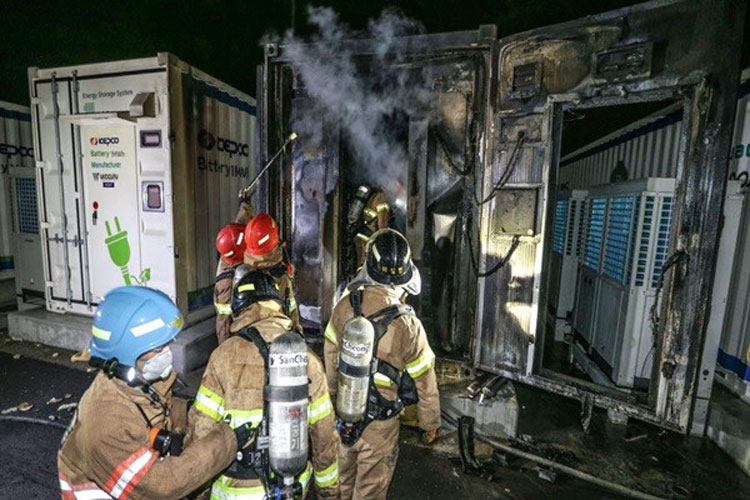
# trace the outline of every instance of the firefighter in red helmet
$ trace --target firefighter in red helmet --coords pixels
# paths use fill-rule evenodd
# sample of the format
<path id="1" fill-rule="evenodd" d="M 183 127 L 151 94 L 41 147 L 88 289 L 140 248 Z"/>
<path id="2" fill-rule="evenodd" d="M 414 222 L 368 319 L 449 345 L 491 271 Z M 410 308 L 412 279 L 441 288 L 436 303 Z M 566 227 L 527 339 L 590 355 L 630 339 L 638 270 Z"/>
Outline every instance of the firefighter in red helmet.
<path id="1" fill-rule="evenodd" d="M 294 293 L 293 269 L 287 258 L 283 243 L 279 239 L 278 225 L 272 216 L 266 213 L 259 213 L 247 225 L 245 229 L 245 246 L 244 263 L 255 269 L 263 270 L 272 275 L 279 289 L 280 294 L 288 309 L 287 315 L 292 319 L 295 329 L 301 332 L 299 312 Z"/>
<path id="2" fill-rule="evenodd" d="M 230 327 L 232 318 L 231 305 L 232 291 L 234 271 L 242 262 L 245 248 L 244 235 L 245 226 L 254 213 L 249 200 L 249 193 L 244 191 L 240 193 L 241 200 L 238 211 L 234 221 L 221 228 L 216 237 L 216 248 L 220 256 L 217 268 L 214 289 L 214 304 L 216 311 L 216 333 L 219 344 L 231 336 Z"/>

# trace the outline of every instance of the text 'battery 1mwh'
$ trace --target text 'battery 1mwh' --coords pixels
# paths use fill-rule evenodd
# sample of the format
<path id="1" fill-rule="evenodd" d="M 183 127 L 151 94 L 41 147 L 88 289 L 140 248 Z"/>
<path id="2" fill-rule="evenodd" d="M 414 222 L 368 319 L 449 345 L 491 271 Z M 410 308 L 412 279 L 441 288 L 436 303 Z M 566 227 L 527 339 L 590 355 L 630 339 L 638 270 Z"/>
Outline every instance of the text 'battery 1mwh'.
<path id="1" fill-rule="evenodd" d="M 164 52 L 156 57 L 49 69 L 30 68 L 29 78 L 40 201 L 40 219 L 45 272 L 47 310 L 91 314 L 105 293 L 116 286 L 147 284 L 168 294 L 179 306 L 189 324 L 213 314 L 212 293 L 217 260 L 214 244 L 215 234 L 221 226 L 234 219 L 238 193 L 255 174 L 255 100 Z"/>

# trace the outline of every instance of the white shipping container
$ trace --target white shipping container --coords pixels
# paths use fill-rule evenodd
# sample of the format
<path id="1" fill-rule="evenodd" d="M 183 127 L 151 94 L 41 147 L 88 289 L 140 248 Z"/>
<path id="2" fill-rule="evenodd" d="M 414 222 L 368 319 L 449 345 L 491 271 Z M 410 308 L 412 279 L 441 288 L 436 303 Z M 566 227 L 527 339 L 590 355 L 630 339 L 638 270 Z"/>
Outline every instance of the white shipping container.
<path id="1" fill-rule="evenodd" d="M 571 153 L 560 159 L 559 183 L 563 189 L 582 189 L 610 182 L 612 171 L 619 166 L 627 169 L 629 180 L 650 177 L 676 177 L 682 115 L 682 105 L 675 104 L 608 135 Z M 729 178 L 740 180 L 744 188 L 750 185 L 750 68 L 743 71 L 739 91 L 729 168 Z"/>
<path id="2" fill-rule="evenodd" d="M 238 192 L 255 174 L 255 100 L 164 52 L 156 57 L 49 69 L 30 68 L 29 75 L 43 245 L 47 310 L 91 315 L 104 294 L 115 286 L 143 284 L 162 290 L 175 300 L 189 324 L 213 314 L 212 294 L 217 258 L 213 242 L 220 226 L 234 219 Z"/>
<path id="3" fill-rule="evenodd" d="M 17 297 L 19 307 L 23 308 L 26 300 L 33 300 L 34 295 L 42 294 L 44 282 L 41 266 L 42 261 L 39 237 L 32 129 L 30 110 L 26 107 L 0 101 L 0 279 L 15 278 L 15 286 L 12 293 Z"/>
<path id="4" fill-rule="evenodd" d="M 726 309 L 723 313 L 723 325 L 714 325 L 712 331 L 722 331 L 718 360 L 720 380 L 750 401 L 750 272 L 750 200 L 737 201 L 738 196 L 747 198 L 746 190 L 750 185 L 750 67 L 742 72 L 729 161 L 729 180 L 738 180 L 742 193 L 738 195 L 736 186 L 729 186 L 726 200 L 725 213 L 736 213 L 741 204 L 741 218 L 738 224 L 725 224 L 724 230 L 738 231 L 736 235 L 722 235 L 722 239 L 736 240 L 736 251 L 732 258 L 720 258 L 717 264 L 716 286 L 727 287 L 723 280 L 730 279 L 728 296 L 725 301 Z M 682 123 L 682 109 L 680 105 L 674 105 L 632 124 L 567 155 L 560 160 L 560 185 L 566 189 L 583 189 L 609 182 L 612 171 L 621 163 L 628 171 L 629 177 L 657 176 L 676 177 L 680 127 Z M 726 268 L 734 269 L 729 275 Z"/>

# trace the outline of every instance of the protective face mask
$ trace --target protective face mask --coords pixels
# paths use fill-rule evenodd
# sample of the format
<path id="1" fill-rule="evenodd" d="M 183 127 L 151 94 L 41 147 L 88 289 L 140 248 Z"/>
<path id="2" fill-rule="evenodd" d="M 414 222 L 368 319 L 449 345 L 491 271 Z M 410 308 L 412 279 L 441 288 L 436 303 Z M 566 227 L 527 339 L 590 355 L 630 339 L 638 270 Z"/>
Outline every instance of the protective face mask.
<path id="1" fill-rule="evenodd" d="M 145 362 L 142 371 L 143 378 L 148 381 L 154 381 L 167 378 L 170 374 L 172 370 L 173 360 L 173 356 L 169 346 Z"/>

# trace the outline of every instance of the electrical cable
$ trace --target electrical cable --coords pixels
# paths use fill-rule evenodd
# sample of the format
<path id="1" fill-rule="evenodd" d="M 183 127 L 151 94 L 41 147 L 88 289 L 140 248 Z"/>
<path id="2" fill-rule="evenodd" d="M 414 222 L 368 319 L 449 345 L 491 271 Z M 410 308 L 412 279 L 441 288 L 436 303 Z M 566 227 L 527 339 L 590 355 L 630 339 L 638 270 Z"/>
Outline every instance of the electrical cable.
<path id="1" fill-rule="evenodd" d="M 483 434 L 475 431 L 475 435 L 479 440 L 504 453 L 518 457 L 558 471 L 562 473 L 618 493 L 629 498 L 644 500 L 661 500 L 660 497 L 653 496 L 586 473 L 579 470 L 539 456 L 515 448 Z M 445 410 L 441 410 L 441 415 L 446 422 L 453 427 L 457 427 L 458 421 L 456 417 Z"/>
<path id="2" fill-rule="evenodd" d="M 44 419 L 31 417 L 19 416 L 0 416 L 0 422 L 7 421 L 12 422 L 31 423 L 49 426 L 59 428 L 63 430 L 67 430 L 68 426 L 59 422 L 52 421 Z"/>
<path id="3" fill-rule="evenodd" d="M 520 149 L 525 140 L 525 132 L 522 130 L 518 133 L 515 145 L 512 151 L 505 169 L 488 195 L 483 200 L 479 200 L 474 189 L 472 191 L 477 208 L 480 207 L 492 200 L 498 191 L 506 184 L 514 170 L 517 163 L 517 156 Z"/>
<path id="4" fill-rule="evenodd" d="M 474 254 L 474 250 L 471 235 L 468 235 L 469 252 L 471 257 L 472 270 L 477 278 L 485 278 L 494 274 L 508 262 L 519 245 L 520 239 L 518 235 L 514 235 L 510 247 L 506 253 L 491 269 L 481 272 L 479 270 L 479 265 Z"/>
<path id="5" fill-rule="evenodd" d="M 671 255 L 665 262 L 660 273 L 656 289 L 653 303 L 649 311 L 649 318 L 651 325 L 652 332 L 654 340 L 653 345 L 654 349 L 656 346 L 656 340 L 660 319 L 657 313 L 659 301 L 664 283 L 664 279 L 668 270 L 689 255 L 683 250 L 678 250 Z"/>

